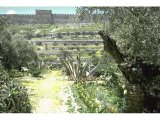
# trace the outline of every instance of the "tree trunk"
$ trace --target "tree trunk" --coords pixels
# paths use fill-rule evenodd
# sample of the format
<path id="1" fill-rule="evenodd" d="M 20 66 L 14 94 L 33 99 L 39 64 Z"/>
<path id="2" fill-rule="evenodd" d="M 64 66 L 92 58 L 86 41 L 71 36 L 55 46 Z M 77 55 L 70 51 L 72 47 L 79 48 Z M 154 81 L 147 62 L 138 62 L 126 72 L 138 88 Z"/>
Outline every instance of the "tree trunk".
<path id="1" fill-rule="evenodd" d="M 130 90 L 127 96 L 126 95 L 127 100 L 131 102 L 130 98 L 128 100 L 128 96 L 129 97 L 137 98 L 136 100 L 139 100 L 141 101 L 136 101 L 139 104 L 133 104 L 129 105 L 128 110 L 124 112 L 145 112 L 146 109 L 146 112 L 158 112 L 160 111 L 160 107 L 157 107 L 160 102 L 160 98 L 157 97 L 159 94 L 160 96 L 160 90 L 155 89 L 157 90 L 152 89 L 154 85 L 154 80 L 156 76 L 160 75 L 160 66 L 155 66 L 157 65 L 143 63 L 143 60 L 141 60 L 137 59 L 136 63 L 131 65 L 132 66 L 128 66 L 124 64 L 125 62 L 125 58 L 127 58 L 127 56 L 123 55 L 119 50 L 116 44 L 115 40 L 111 39 L 110 36 L 108 36 L 107 32 L 103 31 L 98 31 L 99 34 L 103 40 L 104 46 L 104 50 L 110 54 L 114 59 L 118 65 L 119 68 L 122 73 L 126 79 L 129 84 L 130 88 L 127 90 Z M 132 86 L 138 90 L 144 93 L 139 96 L 135 96 L 138 92 L 136 89 L 133 89 Z M 155 100 L 155 96 L 151 95 L 150 93 L 156 94 L 156 95 L 156 99 Z M 137 109 L 136 106 L 141 106 L 141 108 Z M 136 103 L 134 98 L 132 103 Z M 151 105 L 149 104 L 154 104 L 155 108 Z M 152 103 L 148 102 L 151 100 L 152 97 Z M 137 68 L 137 70 L 133 70 L 133 68 Z M 143 102 L 143 98 L 144 96 L 144 100 Z M 134 109 L 132 108 L 136 108 L 136 110 Z M 140 99 L 139 98 L 136 97 L 140 97 Z M 149 90 L 150 88 L 150 92 Z M 155 92 L 156 90 L 156 93 Z"/>

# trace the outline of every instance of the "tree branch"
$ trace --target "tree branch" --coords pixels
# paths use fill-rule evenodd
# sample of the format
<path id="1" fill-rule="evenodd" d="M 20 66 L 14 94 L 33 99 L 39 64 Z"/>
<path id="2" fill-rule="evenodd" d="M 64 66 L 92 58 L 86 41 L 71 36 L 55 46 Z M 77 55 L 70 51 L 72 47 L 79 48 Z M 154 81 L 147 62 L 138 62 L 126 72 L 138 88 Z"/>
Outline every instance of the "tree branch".
<path id="1" fill-rule="evenodd" d="M 110 54 L 118 64 L 118 66 L 122 73 L 125 77 L 130 83 L 140 84 L 143 83 L 147 84 L 153 80 L 156 76 L 160 75 L 160 66 L 158 66 L 150 64 L 143 63 L 143 60 L 138 60 L 136 57 L 136 63 L 131 64 L 131 66 L 130 67 L 126 65 L 122 65 L 122 63 L 125 63 L 124 59 L 127 57 L 119 51 L 117 46 L 115 40 L 111 39 L 109 35 L 104 31 L 100 31 L 98 32 L 101 37 L 102 37 L 104 44 L 104 50 Z M 142 72 L 138 71 L 132 71 L 132 68 L 137 68 L 142 70 Z M 137 76 L 136 80 L 135 77 L 135 76 Z"/>
<path id="2" fill-rule="evenodd" d="M 98 32 L 102 39 L 103 39 L 104 45 L 104 50 L 110 54 L 115 60 L 115 61 L 119 64 L 123 63 L 124 61 L 125 56 L 119 51 L 117 46 L 115 40 L 111 39 L 107 34 L 105 31 L 100 31 Z"/>

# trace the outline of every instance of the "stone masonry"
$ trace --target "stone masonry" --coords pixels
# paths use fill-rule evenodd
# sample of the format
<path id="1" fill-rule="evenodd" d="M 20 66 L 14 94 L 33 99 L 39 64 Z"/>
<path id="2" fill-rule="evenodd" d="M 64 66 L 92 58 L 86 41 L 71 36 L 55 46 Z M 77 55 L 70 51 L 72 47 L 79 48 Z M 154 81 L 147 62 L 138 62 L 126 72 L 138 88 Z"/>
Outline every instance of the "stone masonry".
<path id="1" fill-rule="evenodd" d="M 8 23 L 15 24 L 53 24 L 60 23 L 58 24 L 74 23 L 87 23 L 91 22 L 91 17 L 87 17 L 83 20 L 80 20 L 77 15 L 71 14 L 52 14 L 52 11 L 50 10 L 36 10 L 36 13 L 34 14 L 28 15 L 30 14 L 0 14 L 1 17 L 5 17 L 5 18 Z"/>

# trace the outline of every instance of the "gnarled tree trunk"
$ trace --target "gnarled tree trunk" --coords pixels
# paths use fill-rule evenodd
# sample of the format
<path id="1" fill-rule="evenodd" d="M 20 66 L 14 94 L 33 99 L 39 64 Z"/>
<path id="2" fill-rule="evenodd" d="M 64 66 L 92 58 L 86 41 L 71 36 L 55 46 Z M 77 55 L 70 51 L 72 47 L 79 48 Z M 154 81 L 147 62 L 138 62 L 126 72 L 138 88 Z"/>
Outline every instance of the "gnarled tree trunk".
<path id="1" fill-rule="evenodd" d="M 154 84 L 154 80 L 159 74 L 160 76 L 160 67 L 152 64 L 149 64 L 143 63 L 143 60 L 137 60 L 136 63 L 131 65 L 130 67 L 122 63 L 125 63 L 125 58 L 127 58 L 127 56 L 123 55 L 119 50 L 116 44 L 115 40 L 111 39 L 109 35 L 108 35 L 106 31 L 99 31 L 99 34 L 103 40 L 104 46 L 104 50 L 107 52 L 114 58 L 117 63 L 120 70 L 128 82 L 129 83 L 128 88 L 128 90 L 130 90 L 127 96 L 126 96 L 129 103 L 133 103 L 137 102 L 139 104 L 129 104 L 129 106 L 125 112 L 134 112 L 132 113 L 141 112 L 160 112 L 160 108 L 158 106 L 160 99 L 156 96 L 160 95 L 160 91 L 157 89 L 152 89 L 152 88 Z M 132 97 L 133 98 L 133 102 L 130 101 L 132 100 L 128 97 Z M 138 70 L 133 70 L 133 68 L 138 68 Z M 137 108 L 139 106 L 142 107 L 137 109 Z M 135 89 L 131 88 L 133 87 L 137 89 Z M 151 103 L 148 101 L 152 101 Z M 135 108 L 136 108 L 136 109 L 132 109 Z"/>

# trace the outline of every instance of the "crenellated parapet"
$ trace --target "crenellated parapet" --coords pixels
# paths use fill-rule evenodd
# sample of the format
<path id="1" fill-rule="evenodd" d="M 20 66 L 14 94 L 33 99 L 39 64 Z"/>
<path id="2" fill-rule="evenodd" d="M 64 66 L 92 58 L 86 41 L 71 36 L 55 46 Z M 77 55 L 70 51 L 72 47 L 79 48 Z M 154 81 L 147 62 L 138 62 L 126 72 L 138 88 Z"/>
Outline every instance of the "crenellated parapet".
<path id="1" fill-rule="evenodd" d="M 69 16 L 67 17 L 77 16 L 74 14 L 53 14 L 54 16 L 59 17 L 64 17 Z"/>

